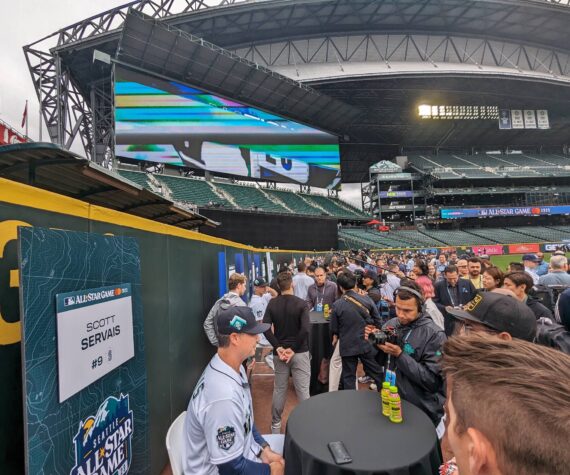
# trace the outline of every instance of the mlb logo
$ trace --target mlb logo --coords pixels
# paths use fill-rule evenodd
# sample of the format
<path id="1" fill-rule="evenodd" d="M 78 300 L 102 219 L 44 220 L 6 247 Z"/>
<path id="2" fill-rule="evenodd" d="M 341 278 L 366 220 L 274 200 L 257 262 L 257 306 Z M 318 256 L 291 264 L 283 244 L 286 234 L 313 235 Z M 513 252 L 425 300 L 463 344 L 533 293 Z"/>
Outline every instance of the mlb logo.
<path id="1" fill-rule="evenodd" d="M 75 298 L 73 297 L 65 297 L 64 300 L 64 306 L 74 305 L 75 303 Z"/>

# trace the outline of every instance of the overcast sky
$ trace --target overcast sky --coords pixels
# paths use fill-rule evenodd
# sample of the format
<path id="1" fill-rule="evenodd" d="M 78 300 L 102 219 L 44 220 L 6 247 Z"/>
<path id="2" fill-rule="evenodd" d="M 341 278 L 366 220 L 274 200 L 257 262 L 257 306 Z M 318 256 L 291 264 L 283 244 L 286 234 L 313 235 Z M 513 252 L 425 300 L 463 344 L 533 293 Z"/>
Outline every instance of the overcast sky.
<path id="1" fill-rule="evenodd" d="M 51 34 L 64 27 L 112 8 L 126 3 L 125 0 L 22 0 L 10 3 L 6 0 L 0 0 L 0 49 L 1 53 L 0 82 L 0 119 L 22 132 L 26 131 L 20 127 L 26 100 L 28 100 L 29 135 L 34 141 L 39 139 L 39 105 L 25 58 L 22 47 Z M 360 184 L 356 185 L 343 185 L 342 198 L 360 207 Z M 72 149 L 83 156 L 83 149 L 78 139 Z M 43 140 L 47 140 L 47 133 L 44 125 Z"/>

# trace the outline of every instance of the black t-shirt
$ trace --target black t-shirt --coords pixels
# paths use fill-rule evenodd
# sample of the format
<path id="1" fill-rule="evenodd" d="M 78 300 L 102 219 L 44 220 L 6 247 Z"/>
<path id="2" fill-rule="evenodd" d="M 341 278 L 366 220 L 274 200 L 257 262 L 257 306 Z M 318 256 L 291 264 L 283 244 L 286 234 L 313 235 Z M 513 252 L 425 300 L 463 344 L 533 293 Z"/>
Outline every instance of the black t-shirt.
<path id="1" fill-rule="evenodd" d="M 308 338 L 310 325 L 309 312 L 305 301 L 293 295 L 281 295 L 272 299 L 268 304 L 263 320 L 264 323 L 268 323 L 273 325 L 275 329 L 265 332 L 265 336 L 275 349 L 279 347 L 290 348 L 296 353 L 308 351 Z"/>

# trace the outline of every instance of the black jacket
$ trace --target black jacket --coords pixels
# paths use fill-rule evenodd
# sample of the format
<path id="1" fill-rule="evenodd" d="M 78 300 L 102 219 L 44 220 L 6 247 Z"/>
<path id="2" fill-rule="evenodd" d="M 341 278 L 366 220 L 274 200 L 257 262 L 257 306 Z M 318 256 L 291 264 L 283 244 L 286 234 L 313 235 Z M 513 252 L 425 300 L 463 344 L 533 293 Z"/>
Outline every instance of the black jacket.
<path id="1" fill-rule="evenodd" d="M 396 383 L 402 398 L 422 409 L 431 419 L 436 426 L 443 415 L 443 406 L 445 399 L 444 383 L 442 377 L 439 362 L 441 355 L 442 346 L 446 339 L 445 333 L 427 316 L 422 314 L 418 319 L 406 326 L 402 326 L 396 317 L 388 322 L 383 327 L 393 327 L 401 334 L 401 343 L 403 351 L 398 358 L 391 357 L 390 368 L 395 369 L 397 378 Z"/>
<path id="2" fill-rule="evenodd" d="M 339 349 L 341 357 L 358 355 L 367 353 L 371 351 L 376 352 L 375 348 L 364 338 L 365 330 L 365 325 L 374 325 L 381 328 L 381 319 L 377 308 L 373 301 L 367 296 L 362 296 L 351 290 L 335 301 L 332 307 L 330 322 L 330 329 L 331 335 L 337 335 L 340 341 L 340 345 Z M 350 297 L 355 299 L 368 309 L 368 312 L 356 304 L 345 299 L 345 297 Z"/>
<path id="3" fill-rule="evenodd" d="M 552 312 L 545 306 L 536 298 L 529 295 L 526 302 L 527 306 L 532 310 L 535 315 L 536 319 L 543 318 L 547 318 L 553 320 L 554 318 Z"/>
<path id="4" fill-rule="evenodd" d="M 433 301 L 442 313 L 444 317 L 445 335 L 452 335 L 454 330 L 455 323 L 455 319 L 448 314 L 445 307 L 450 306 L 455 306 L 464 305 L 473 299 L 477 293 L 477 291 L 470 280 L 460 278 L 456 285 L 458 292 L 458 301 L 452 300 L 451 293 L 448 288 L 447 282 L 445 279 L 437 281 L 434 286 L 435 294 Z"/>
<path id="5" fill-rule="evenodd" d="M 439 306 L 437 307 L 444 310 L 446 306 L 452 306 L 464 305 L 473 299 L 477 292 L 470 280 L 460 278 L 456 285 L 458 289 L 459 299 L 458 303 L 453 301 L 448 290 L 448 285 L 445 279 L 437 281 L 434 285 L 435 295 L 433 301 Z"/>
<path id="6" fill-rule="evenodd" d="M 382 296 L 380 288 L 376 286 L 373 286 L 369 289 L 367 289 L 368 296 L 372 299 L 374 303 L 378 303 L 381 299 L 382 301 Z"/>

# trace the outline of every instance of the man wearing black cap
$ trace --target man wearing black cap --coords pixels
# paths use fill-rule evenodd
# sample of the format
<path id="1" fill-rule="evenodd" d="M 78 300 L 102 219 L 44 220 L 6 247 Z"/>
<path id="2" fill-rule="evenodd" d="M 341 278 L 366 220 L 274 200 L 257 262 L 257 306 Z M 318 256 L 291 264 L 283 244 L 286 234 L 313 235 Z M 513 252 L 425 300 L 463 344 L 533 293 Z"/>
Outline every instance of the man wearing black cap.
<path id="1" fill-rule="evenodd" d="M 467 334 L 473 332 L 483 332 L 496 334 L 498 338 L 505 340 L 516 338 L 532 342 L 536 335 L 537 323 L 534 313 L 527 306 L 513 297 L 493 292 L 484 292 L 477 295 L 461 309 L 450 307 L 446 309 L 448 313 L 454 316 L 460 323 L 456 326 L 456 334 Z"/>
<path id="2" fill-rule="evenodd" d="M 184 475 L 211 475 L 215 474 L 232 475 L 282 475 L 284 471 L 284 459 L 270 448 L 268 443 L 258 432 L 254 423 L 252 400 L 246 373 L 242 365 L 243 361 L 254 355 L 259 335 L 268 330 L 270 326 L 256 321 L 252 311 L 249 307 L 231 307 L 221 311 L 217 316 L 216 329 L 218 345 L 218 351 L 210 361 L 196 385 L 188 406 L 184 427 L 184 449 L 183 471 Z"/>
<path id="3" fill-rule="evenodd" d="M 377 286 L 378 276 L 377 272 L 373 270 L 367 269 L 363 275 L 362 282 L 368 295 L 376 304 L 382 300 L 382 296 L 380 288 Z"/>

